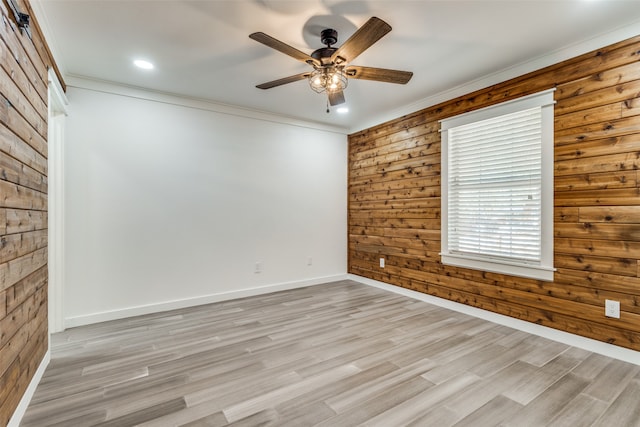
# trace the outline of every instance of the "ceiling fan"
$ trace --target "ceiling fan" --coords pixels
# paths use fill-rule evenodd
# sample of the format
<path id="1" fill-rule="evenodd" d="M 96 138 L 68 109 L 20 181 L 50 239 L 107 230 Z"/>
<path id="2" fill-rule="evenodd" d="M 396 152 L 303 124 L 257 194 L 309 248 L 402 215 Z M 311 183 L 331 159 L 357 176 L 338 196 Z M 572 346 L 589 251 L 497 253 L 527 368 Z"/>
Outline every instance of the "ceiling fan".
<path id="1" fill-rule="evenodd" d="M 311 88 L 318 93 L 326 92 L 328 96 L 328 101 L 331 106 L 339 105 L 345 102 L 344 91 L 350 78 L 401 84 L 405 84 L 412 78 L 412 72 L 352 65 L 347 65 L 354 59 L 393 29 L 390 25 L 376 17 L 372 17 L 338 48 L 332 46 L 337 43 L 337 31 L 333 29 L 326 29 L 321 32 L 321 41 L 326 47 L 319 48 L 309 55 L 262 32 L 250 33 L 250 38 L 292 57 L 313 67 L 313 71 L 302 73 L 257 85 L 261 89 L 268 89 L 301 80 L 308 79 Z"/>

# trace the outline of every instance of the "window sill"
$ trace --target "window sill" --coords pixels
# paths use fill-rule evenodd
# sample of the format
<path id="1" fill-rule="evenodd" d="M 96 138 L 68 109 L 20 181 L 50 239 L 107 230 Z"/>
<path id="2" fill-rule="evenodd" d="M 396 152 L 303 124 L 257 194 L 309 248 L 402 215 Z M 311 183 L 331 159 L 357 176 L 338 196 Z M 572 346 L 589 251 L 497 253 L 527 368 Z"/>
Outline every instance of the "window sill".
<path id="1" fill-rule="evenodd" d="M 546 281 L 553 281 L 555 268 L 551 267 L 511 263 L 507 261 L 497 260 L 490 260 L 477 258 L 455 254 L 441 254 L 441 260 L 444 265 L 447 265 L 504 274 Z"/>

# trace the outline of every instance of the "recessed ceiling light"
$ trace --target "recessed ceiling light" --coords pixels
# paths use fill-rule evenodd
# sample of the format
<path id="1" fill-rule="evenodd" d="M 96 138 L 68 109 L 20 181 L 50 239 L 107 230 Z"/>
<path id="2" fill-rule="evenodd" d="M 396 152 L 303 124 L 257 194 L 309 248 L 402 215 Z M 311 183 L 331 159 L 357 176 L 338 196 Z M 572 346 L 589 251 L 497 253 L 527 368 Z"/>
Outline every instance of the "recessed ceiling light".
<path id="1" fill-rule="evenodd" d="M 339 113 L 344 114 L 348 113 L 349 112 L 349 108 L 347 107 L 339 107 L 336 111 Z"/>
<path id="2" fill-rule="evenodd" d="M 137 67 L 144 69 L 149 70 L 154 68 L 154 66 L 151 62 L 144 60 L 135 60 L 134 63 Z"/>

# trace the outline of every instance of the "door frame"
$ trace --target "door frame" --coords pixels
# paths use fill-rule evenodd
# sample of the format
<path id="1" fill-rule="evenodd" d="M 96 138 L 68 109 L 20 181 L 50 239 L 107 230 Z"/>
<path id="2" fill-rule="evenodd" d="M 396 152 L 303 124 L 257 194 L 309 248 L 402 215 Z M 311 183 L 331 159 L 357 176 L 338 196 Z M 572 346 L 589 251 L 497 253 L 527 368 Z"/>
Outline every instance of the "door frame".
<path id="1" fill-rule="evenodd" d="M 48 319 L 49 333 L 61 332 L 65 329 L 64 320 L 65 255 L 65 206 L 64 155 L 65 124 L 67 113 L 68 100 L 54 70 L 50 68 L 48 72 L 48 209 Z"/>

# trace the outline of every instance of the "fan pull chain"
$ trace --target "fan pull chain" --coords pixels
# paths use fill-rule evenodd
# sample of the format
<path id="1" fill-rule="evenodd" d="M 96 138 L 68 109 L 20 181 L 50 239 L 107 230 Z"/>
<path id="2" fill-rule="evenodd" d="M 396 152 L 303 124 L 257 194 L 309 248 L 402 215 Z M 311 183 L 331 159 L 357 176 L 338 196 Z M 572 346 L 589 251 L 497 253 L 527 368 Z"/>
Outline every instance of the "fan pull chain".
<path id="1" fill-rule="evenodd" d="M 327 97 L 327 102 L 326 113 L 328 114 L 330 113 L 329 102 L 328 98 Z"/>

